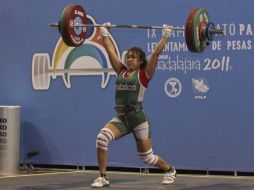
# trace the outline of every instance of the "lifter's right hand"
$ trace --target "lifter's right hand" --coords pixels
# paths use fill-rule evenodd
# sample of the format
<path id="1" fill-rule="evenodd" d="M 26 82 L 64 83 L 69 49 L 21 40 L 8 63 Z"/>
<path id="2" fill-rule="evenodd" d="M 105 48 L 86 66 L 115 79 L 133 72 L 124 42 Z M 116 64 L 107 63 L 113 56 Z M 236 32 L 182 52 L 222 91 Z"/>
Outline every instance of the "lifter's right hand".
<path id="1" fill-rule="evenodd" d="M 105 37 L 110 35 L 108 31 L 108 29 L 109 29 L 111 25 L 110 22 L 106 22 L 106 24 L 105 22 L 101 28 L 100 26 L 100 35 L 101 37 Z"/>

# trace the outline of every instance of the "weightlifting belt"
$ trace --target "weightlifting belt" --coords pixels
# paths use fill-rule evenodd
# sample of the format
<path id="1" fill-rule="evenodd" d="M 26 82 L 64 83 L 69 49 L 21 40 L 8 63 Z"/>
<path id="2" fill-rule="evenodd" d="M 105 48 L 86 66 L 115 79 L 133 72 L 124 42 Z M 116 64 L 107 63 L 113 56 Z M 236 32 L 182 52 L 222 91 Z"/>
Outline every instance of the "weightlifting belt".
<path id="1" fill-rule="evenodd" d="M 135 103 L 123 105 L 116 105 L 115 109 L 118 114 L 121 115 L 125 115 L 129 113 L 134 112 L 136 113 L 142 110 L 142 104 L 141 102 L 137 102 Z"/>

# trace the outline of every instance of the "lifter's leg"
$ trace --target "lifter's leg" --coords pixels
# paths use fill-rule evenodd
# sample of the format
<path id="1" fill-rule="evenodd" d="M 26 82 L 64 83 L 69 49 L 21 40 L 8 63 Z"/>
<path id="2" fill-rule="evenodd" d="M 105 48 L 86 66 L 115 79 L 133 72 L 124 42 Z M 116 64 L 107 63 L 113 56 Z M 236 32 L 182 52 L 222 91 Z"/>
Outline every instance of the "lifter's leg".
<path id="1" fill-rule="evenodd" d="M 102 128 L 97 137 L 96 143 L 97 151 L 97 157 L 99 166 L 100 176 L 100 177 L 95 180 L 92 185 L 92 187 L 102 187 L 107 186 L 109 185 L 109 181 L 106 175 L 106 171 L 108 155 L 108 144 L 112 141 L 116 139 L 119 139 L 121 135 L 119 130 L 112 124 L 108 123 L 104 128 Z"/>
<path id="2" fill-rule="evenodd" d="M 150 160 L 151 158 L 150 163 L 147 164 L 153 165 L 161 169 L 165 172 L 170 170 L 171 168 L 171 166 L 159 156 L 152 153 L 151 155 L 150 153 Z M 149 151 L 152 152 L 152 144 L 151 139 L 146 139 L 148 140 L 137 140 L 136 142 L 137 146 L 137 150 L 141 159 L 142 153 L 149 153 Z M 143 161 L 146 163 L 144 159 Z M 153 161 L 154 159 L 154 163 Z M 149 163 L 149 160 L 148 161 Z"/>
<path id="3" fill-rule="evenodd" d="M 99 165 L 100 174 L 106 174 L 106 168 L 108 156 L 108 146 L 109 142 L 120 138 L 120 132 L 114 125 L 109 123 L 101 130 L 97 137 L 96 145 L 97 149 L 97 157 Z M 105 128 L 110 130 L 104 130 Z M 112 132 L 113 134 L 110 133 Z"/>
<path id="4" fill-rule="evenodd" d="M 161 169 L 165 172 L 164 178 L 162 182 L 162 184 L 170 184 L 174 182 L 176 174 L 174 167 L 169 164 L 159 156 L 154 154 L 152 148 L 152 143 L 151 139 L 146 139 L 148 140 L 136 140 L 138 154 L 140 158 L 140 159 L 144 161 L 144 163 L 152 165 L 157 167 Z"/>

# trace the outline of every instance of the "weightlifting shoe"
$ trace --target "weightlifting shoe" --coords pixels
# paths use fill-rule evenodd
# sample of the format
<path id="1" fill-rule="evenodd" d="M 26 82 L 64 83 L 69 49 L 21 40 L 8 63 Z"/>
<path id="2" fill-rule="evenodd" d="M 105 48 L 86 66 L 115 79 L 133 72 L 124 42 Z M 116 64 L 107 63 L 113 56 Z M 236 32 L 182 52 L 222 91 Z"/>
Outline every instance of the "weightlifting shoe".
<path id="1" fill-rule="evenodd" d="M 91 186 L 94 188 L 101 188 L 107 186 L 109 186 L 109 181 L 107 177 L 97 177 L 99 178 L 95 179 Z"/>
<path id="2" fill-rule="evenodd" d="M 170 171 L 164 173 L 164 177 L 162 183 L 164 185 L 166 185 L 174 183 L 176 176 L 176 171 L 173 166 Z"/>

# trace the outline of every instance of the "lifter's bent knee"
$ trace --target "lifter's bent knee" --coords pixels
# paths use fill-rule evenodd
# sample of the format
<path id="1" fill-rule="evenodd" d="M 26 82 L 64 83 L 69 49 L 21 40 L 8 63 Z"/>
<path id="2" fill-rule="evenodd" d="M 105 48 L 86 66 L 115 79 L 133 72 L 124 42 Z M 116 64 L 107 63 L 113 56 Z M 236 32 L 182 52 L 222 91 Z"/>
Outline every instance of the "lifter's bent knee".
<path id="1" fill-rule="evenodd" d="M 104 150 L 108 150 L 108 144 L 115 139 L 115 135 L 112 131 L 112 130 L 108 128 L 105 128 L 101 129 L 101 130 L 97 136 L 96 144 L 96 148 L 99 148 Z"/>
<path id="2" fill-rule="evenodd" d="M 158 156 L 154 154 L 152 148 L 147 151 L 145 152 L 138 152 L 138 155 L 139 157 L 144 163 L 155 166 L 158 161 Z"/>

